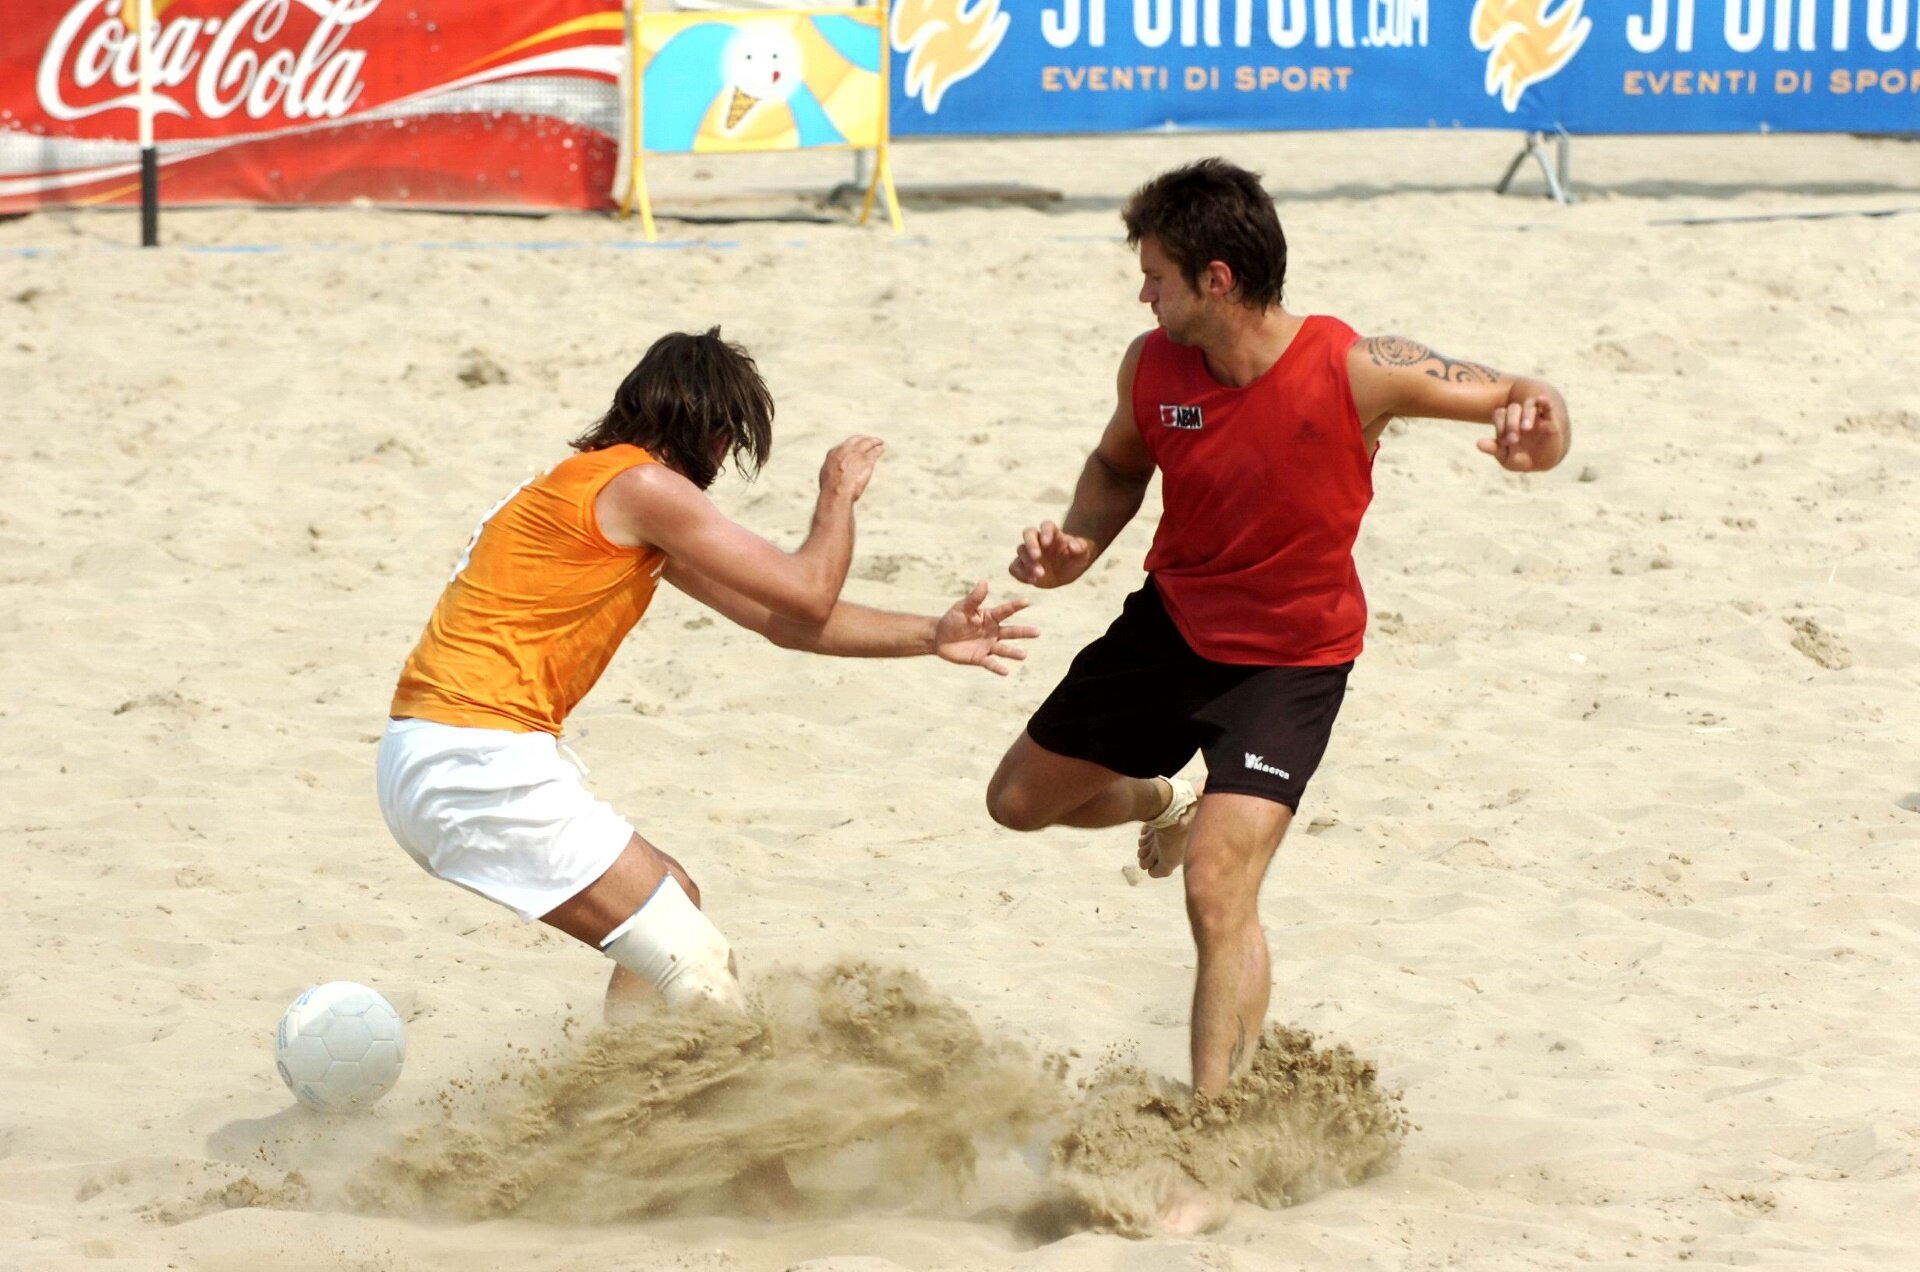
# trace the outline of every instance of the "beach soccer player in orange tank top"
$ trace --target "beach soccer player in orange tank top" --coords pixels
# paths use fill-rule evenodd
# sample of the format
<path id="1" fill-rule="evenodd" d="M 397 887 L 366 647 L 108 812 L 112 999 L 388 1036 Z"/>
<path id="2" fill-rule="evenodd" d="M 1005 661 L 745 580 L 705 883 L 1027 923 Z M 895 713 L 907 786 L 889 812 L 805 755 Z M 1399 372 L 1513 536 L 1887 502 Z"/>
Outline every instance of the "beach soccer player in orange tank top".
<path id="1" fill-rule="evenodd" d="M 857 658 L 925 654 L 1003 674 L 1034 629 L 1005 623 L 1025 602 L 988 605 L 984 580 L 937 619 L 869 609 L 840 600 L 854 541 L 854 510 L 883 452 L 877 438 L 851 437 L 826 455 L 811 530 L 800 548 L 786 552 L 724 516 L 704 493 L 728 459 L 751 477 L 770 454 L 773 402 L 752 360 L 715 330 L 658 339 L 621 384 L 605 417 L 572 444 L 576 453 L 510 494 L 481 520 L 402 672 L 377 760 L 379 804 L 395 838 L 424 869 L 598 948 L 614 961 L 608 1005 L 658 991 L 670 1005 L 702 998 L 735 1006 L 744 1002 L 726 939 L 699 909 L 700 891 L 684 867 L 584 788 L 581 770 L 558 740 L 567 716 L 592 688 L 663 579 L 732 621 L 786 648 Z"/>
<path id="2" fill-rule="evenodd" d="M 1372 457 L 1395 416 L 1492 423 L 1477 447 L 1511 472 L 1538 472 L 1558 465 L 1571 443 L 1566 402 L 1551 384 L 1447 358 L 1402 337 L 1362 338 L 1334 317 L 1293 315 L 1282 304 L 1287 245 L 1274 206 L 1255 175 L 1216 158 L 1165 173 L 1133 194 L 1122 214 L 1158 327 L 1135 340 L 1120 362 L 1116 408 L 1080 477 L 1064 521 L 1027 528 L 1010 570 L 1016 579 L 1046 589 L 1078 579 L 1136 513 L 1153 472 L 1162 474 L 1164 513 L 1145 564 L 1149 577 L 1105 635 L 1086 648 L 1004 757 L 986 796 L 993 819 L 1012 830 L 1139 823 L 1138 861 L 1155 878 L 1184 865 L 1185 899 L 1199 958 L 1190 1031 L 1195 1094 L 1218 1095 L 1258 1040 L 1270 997 L 1269 955 L 1255 906 L 1261 881 L 1327 744 L 1364 631 L 1367 613 L 1351 550 L 1371 494 Z M 1199 750 L 1207 762 L 1204 789 L 1172 776 Z M 1174 1206 L 1167 1226 L 1195 1226 L 1206 1208 Z"/>

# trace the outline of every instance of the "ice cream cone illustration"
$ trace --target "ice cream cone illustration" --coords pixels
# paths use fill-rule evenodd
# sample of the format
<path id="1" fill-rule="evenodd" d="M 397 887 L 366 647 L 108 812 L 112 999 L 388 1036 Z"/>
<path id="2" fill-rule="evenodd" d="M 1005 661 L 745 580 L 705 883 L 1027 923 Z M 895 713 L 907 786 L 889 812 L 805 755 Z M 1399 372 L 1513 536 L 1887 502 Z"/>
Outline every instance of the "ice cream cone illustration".
<path id="1" fill-rule="evenodd" d="M 738 127 L 741 121 L 760 99 L 736 86 L 732 92 L 726 119 L 726 127 L 730 130 Z"/>
<path id="2" fill-rule="evenodd" d="M 724 128 L 729 132 L 737 130 L 758 105 L 786 103 L 801 84 L 802 55 L 798 42 L 782 20 L 766 19 L 742 22 L 724 49 L 722 65 L 728 92 Z"/>

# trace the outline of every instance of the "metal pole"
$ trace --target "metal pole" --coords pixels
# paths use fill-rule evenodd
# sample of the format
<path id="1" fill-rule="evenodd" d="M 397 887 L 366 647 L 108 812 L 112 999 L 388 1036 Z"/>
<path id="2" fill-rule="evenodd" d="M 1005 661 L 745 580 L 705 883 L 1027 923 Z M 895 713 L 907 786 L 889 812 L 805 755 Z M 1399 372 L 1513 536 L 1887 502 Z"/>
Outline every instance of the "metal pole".
<path id="1" fill-rule="evenodd" d="M 867 166 L 868 156 L 865 151 L 855 150 L 854 157 L 853 186 L 864 189 L 868 182 L 869 175 Z M 883 10 L 879 34 L 884 46 L 890 39 L 887 16 Z M 871 7 L 879 3 L 879 0 L 861 0 L 862 7 Z M 888 61 L 883 54 L 881 61 L 882 75 L 887 74 Z M 882 84 L 882 94 L 890 92 L 890 84 Z"/>
<path id="2" fill-rule="evenodd" d="M 1548 155 L 1547 133 L 1527 132 L 1524 147 L 1515 157 L 1496 186 L 1496 193 L 1504 196 L 1521 166 L 1530 158 L 1538 164 L 1546 183 L 1549 196 L 1562 205 L 1572 205 L 1575 201 L 1568 179 L 1570 171 L 1571 137 L 1564 129 L 1559 129 L 1554 139 L 1556 155 Z"/>
<path id="3" fill-rule="evenodd" d="M 153 0 L 138 0 L 137 19 L 139 26 L 138 66 L 139 100 L 139 140 L 141 151 L 141 239 L 143 248 L 158 246 L 158 166 L 154 135 L 154 48 L 155 42 Z"/>

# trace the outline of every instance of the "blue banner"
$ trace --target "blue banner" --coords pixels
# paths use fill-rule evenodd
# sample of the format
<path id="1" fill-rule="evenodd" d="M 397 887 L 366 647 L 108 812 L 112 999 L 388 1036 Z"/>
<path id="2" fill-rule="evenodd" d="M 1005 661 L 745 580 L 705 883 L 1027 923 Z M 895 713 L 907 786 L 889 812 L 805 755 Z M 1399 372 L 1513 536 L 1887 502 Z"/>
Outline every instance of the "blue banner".
<path id="1" fill-rule="evenodd" d="M 1460 127 L 1600 134 L 1768 131 L 1920 133 L 1920 0 L 892 0 L 893 135 L 1060 134 L 1175 128 L 1243 130 Z"/>

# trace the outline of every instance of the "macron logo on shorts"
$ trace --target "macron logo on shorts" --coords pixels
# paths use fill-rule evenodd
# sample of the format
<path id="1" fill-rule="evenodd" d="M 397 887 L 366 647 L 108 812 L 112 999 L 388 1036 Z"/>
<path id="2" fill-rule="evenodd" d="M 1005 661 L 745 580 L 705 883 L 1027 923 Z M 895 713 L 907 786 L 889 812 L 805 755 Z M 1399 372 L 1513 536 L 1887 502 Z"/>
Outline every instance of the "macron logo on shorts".
<path id="1" fill-rule="evenodd" d="M 1186 431 L 1200 431 L 1203 427 L 1203 411 L 1201 406 L 1193 405 L 1160 404 L 1160 421 L 1163 427 Z"/>
<path id="2" fill-rule="evenodd" d="M 1256 770 L 1290 780 L 1290 773 L 1280 768 L 1267 764 L 1262 756 L 1250 752 L 1245 754 L 1245 767 L 1252 770 Z"/>

